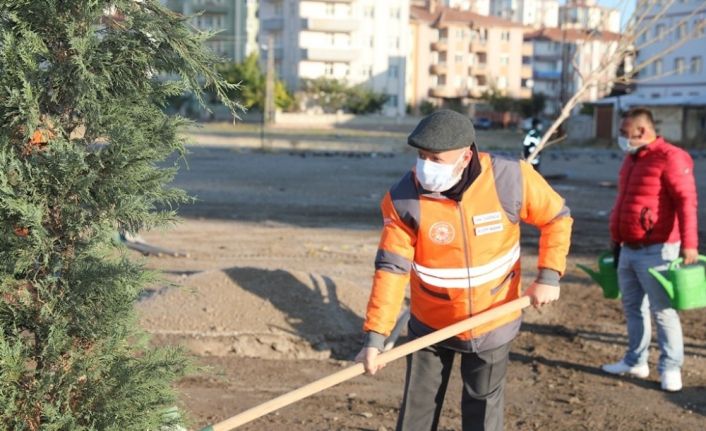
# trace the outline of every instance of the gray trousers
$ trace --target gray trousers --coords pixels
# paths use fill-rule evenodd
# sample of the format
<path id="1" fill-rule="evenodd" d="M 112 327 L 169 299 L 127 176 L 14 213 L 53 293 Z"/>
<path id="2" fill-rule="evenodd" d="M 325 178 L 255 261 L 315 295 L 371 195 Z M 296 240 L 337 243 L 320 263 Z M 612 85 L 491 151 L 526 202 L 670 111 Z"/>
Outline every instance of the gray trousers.
<path id="1" fill-rule="evenodd" d="M 455 356 L 460 354 L 461 360 L 460 370 L 463 382 L 462 405 L 462 431 L 503 431 L 504 392 L 506 372 L 509 360 L 510 342 L 497 348 L 479 353 L 461 353 L 435 345 L 407 356 L 407 367 L 403 401 L 400 409 L 396 431 L 432 431 L 437 429 L 444 398 Z"/>

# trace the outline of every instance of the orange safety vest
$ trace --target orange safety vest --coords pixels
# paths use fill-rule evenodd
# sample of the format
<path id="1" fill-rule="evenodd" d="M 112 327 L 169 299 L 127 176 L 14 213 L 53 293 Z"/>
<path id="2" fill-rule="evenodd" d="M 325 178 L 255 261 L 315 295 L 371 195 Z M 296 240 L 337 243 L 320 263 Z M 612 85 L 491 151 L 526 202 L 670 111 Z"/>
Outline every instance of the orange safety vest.
<path id="1" fill-rule="evenodd" d="M 424 192 L 419 186 L 412 171 L 386 194 L 381 203 L 384 224 L 376 260 L 376 270 L 363 330 L 389 335 L 404 298 L 406 284 L 410 284 L 410 310 L 413 318 L 432 329 L 439 329 L 519 297 L 520 293 L 520 220 L 539 227 L 541 234 L 538 266 L 564 273 L 569 245 L 572 220 L 563 200 L 529 164 L 479 152 L 481 172 L 465 192 L 458 203 L 439 194 Z M 469 340 L 521 318 L 520 310 L 456 336 L 461 340 Z"/>

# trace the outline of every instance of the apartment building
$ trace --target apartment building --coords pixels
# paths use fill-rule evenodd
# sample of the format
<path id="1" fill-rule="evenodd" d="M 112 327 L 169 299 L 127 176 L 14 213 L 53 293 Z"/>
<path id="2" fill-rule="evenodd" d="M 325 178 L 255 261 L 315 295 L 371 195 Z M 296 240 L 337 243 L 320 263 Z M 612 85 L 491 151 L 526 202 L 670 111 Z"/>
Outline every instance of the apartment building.
<path id="1" fill-rule="evenodd" d="M 597 0 L 567 0 L 566 3 L 559 8 L 559 25 L 563 28 L 569 28 L 606 31 L 610 32 L 619 33 L 621 28 L 621 15 L 619 9 L 603 7 L 597 4 Z M 683 3 L 688 0 L 678 0 Z"/>
<path id="2" fill-rule="evenodd" d="M 257 17 L 258 0 L 165 0 L 161 2 L 172 10 L 191 17 L 190 21 L 193 26 L 203 31 L 219 31 L 216 35 L 205 44 L 220 56 L 235 62 L 242 62 L 251 53 L 257 51 L 257 38 L 259 23 Z"/>
<path id="3" fill-rule="evenodd" d="M 410 58 L 409 103 L 416 106 L 426 100 L 439 104 L 452 103 L 469 104 L 480 98 L 484 92 L 494 90 L 513 98 L 526 98 L 531 96 L 531 69 L 532 43 L 524 41 L 525 26 L 495 17 L 480 15 L 472 12 L 430 5 L 430 7 L 412 7 L 410 14 L 410 23 L 412 38 L 412 49 Z"/>
<path id="4" fill-rule="evenodd" d="M 405 115 L 405 82 L 409 44 L 409 0 L 388 0 L 383 2 L 374 0 L 261 0 L 260 5 L 260 41 L 263 43 L 273 36 L 275 61 L 278 77 L 286 82 L 289 88 L 295 90 L 300 88 L 301 80 L 328 77 L 346 81 L 352 85 L 363 84 L 375 91 L 390 96 L 382 112 L 388 115 Z M 268 54 L 264 49 L 261 58 L 266 58 Z"/>
<path id="5" fill-rule="evenodd" d="M 598 136 L 608 138 L 617 136 L 620 112 L 635 106 L 646 106 L 652 110 L 658 122 L 659 132 L 672 141 L 700 145 L 706 144 L 706 70 L 703 65 L 706 60 L 706 3 L 702 0 L 681 0 L 672 2 L 668 9 L 664 10 L 665 1 L 656 3 L 652 0 L 638 0 L 636 8 L 646 13 L 641 26 L 637 31 L 637 57 L 635 63 L 639 71 L 634 91 L 628 95 L 603 99 L 598 105 L 596 119 Z"/>
<path id="6" fill-rule="evenodd" d="M 458 9 L 465 10 L 477 13 L 481 15 L 490 15 L 490 4 L 492 0 L 440 0 L 440 6 L 445 6 L 450 8 L 454 8 Z"/>
<path id="7" fill-rule="evenodd" d="M 559 0 L 489 0 L 489 14 L 498 17 L 528 26 L 537 28 L 546 27 L 556 27 L 559 22 Z"/>
<path id="8" fill-rule="evenodd" d="M 615 54 L 620 35 L 616 33 L 602 32 L 597 34 L 586 30 L 551 28 L 545 28 L 525 35 L 525 41 L 532 43 L 533 47 L 532 69 L 533 73 L 533 93 L 547 96 L 545 112 L 550 115 L 556 114 L 561 108 L 563 103 L 571 97 L 583 85 L 582 76 L 595 76 L 603 60 Z M 613 86 L 610 82 L 615 75 L 616 70 L 608 69 L 601 72 L 603 76 L 599 80 L 600 84 L 592 86 L 582 97 L 581 102 L 595 101 L 609 94 Z"/>

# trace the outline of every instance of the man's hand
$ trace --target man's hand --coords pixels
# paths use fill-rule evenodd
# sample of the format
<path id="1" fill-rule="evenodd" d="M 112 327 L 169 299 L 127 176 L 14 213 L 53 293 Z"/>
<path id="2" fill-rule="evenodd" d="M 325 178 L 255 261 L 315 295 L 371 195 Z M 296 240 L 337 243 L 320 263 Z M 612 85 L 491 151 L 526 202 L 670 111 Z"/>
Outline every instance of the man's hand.
<path id="1" fill-rule="evenodd" d="M 537 308 L 554 301 L 558 300 L 560 296 L 560 287 L 551 285 L 534 282 L 530 287 L 525 290 L 525 295 L 530 297 L 532 305 Z"/>
<path id="2" fill-rule="evenodd" d="M 697 263 L 699 254 L 697 249 L 683 249 L 682 252 L 683 259 L 683 263 L 686 265 Z"/>
<path id="3" fill-rule="evenodd" d="M 377 364 L 377 358 L 380 352 L 377 348 L 373 347 L 365 347 L 355 356 L 355 362 L 362 362 L 365 368 L 366 374 L 373 375 L 378 371 L 384 368 L 385 364 Z"/>

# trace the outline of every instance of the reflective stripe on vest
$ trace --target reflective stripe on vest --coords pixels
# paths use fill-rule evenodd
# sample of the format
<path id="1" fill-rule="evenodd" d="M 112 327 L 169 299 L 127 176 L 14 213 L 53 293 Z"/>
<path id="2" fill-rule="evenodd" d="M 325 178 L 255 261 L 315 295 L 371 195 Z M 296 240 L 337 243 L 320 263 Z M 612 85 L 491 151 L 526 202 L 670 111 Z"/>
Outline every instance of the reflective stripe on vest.
<path id="1" fill-rule="evenodd" d="M 422 282 L 429 285 L 441 288 L 470 288 L 477 287 L 506 275 L 520 258 L 520 246 L 518 242 L 509 252 L 495 260 L 480 266 L 464 268 L 429 268 L 421 265 L 415 262 L 412 267 Z"/>

